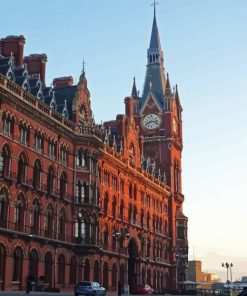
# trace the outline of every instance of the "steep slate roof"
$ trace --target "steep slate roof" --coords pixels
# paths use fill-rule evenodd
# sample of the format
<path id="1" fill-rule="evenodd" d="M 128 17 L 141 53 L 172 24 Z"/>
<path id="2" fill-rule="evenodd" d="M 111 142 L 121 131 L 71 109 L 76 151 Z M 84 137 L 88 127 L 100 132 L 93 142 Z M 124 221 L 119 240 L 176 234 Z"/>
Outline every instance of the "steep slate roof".
<path id="1" fill-rule="evenodd" d="M 62 114 L 65 104 L 65 99 L 67 102 L 67 106 L 69 115 L 69 119 L 72 119 L 72 104 L 73 100 L 77 87 L 77 85 L 73 85 L 75 86 L 70 86 L 62 88 L 58 88 L 54 90 L 55 94 L 55 98 L 57 106 L 57 111 Z"/>

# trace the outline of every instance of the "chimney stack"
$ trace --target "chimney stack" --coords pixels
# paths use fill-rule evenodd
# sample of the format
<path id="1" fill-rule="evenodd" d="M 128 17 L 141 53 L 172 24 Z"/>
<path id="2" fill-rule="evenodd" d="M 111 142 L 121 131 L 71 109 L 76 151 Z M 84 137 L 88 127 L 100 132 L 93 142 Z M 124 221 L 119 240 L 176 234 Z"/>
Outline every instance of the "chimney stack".
<path id="1" fill-rule="evenodd" d="M 7 36 L 7 37 L 0 40 L 0 54 L 6 57 L 10 57 L 12 53 L 14 55 L 15 61 L 16 66 L 19 66 L 23 64 L 23 59 L 24 49 L 25 39 L 23 35 L 19 35 L 21 36 Z"/>
<path id="2" fill-rule="evenodd" d="M 56 88 L 62 88 L 70 86 L 73 86 L 74 83 L 73 78 L 72 76 L 66 76 L 68 77 L 64 77 L 54 78 L 53 83 L 53 87 Z"/>
<path id="3" fill-rule="evenodd" d="M 32 54 L 24 58 L 24 62 L 25 64 L 26 62 L 28 71 L 31 76 L 34 75 L 40 75 L 40 78 L 43 85 L 45 85 L 46 66 L 47 59 L 47 55 L 45 54 Z"/>

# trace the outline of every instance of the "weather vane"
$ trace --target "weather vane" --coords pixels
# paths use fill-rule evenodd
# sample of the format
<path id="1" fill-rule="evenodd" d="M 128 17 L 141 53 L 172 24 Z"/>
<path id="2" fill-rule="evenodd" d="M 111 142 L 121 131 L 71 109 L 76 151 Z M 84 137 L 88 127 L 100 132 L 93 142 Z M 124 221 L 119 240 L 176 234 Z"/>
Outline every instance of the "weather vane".
<path id="1" fill-rule="evenodd" d="M 157 5 L 160 3 L 154 0 L 152 4 L 150 5 L 153 6 L 154 6 L 154 15 L 156 15 L 156 5 Z"/>

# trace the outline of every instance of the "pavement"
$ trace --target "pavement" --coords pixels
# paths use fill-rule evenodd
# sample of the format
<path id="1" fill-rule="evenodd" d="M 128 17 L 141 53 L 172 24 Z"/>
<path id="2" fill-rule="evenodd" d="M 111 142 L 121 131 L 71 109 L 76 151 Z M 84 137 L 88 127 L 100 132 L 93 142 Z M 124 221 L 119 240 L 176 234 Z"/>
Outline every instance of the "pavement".
<path id="1" fill-rule="evenodd" d="M 44 292 L 32 292 L 32 291 L 28 294 L 31 296 L 74 296 L 74 293 L 72 292 L 62 292 L 58 293 Z M 0 296 L 2 295 L 5 296 L 27 296 L 26 292 L 24 291 L 0 291 Z M 117 293 L 115 292 L 107 292 L 107 295 L 105 296 L 117 296 Z M 165 296 L 163 294 L 157 295 L 159 294 L 155 294 L 155 296 Z M 122 294 L 122 296 L 128 296 L 131 294 Z M 144 296 L 142 295 L 136 295 L 135 293 L 135 296 Z M 167 294 L 165 294 L 167 296 L 171 296 L 171 295 Z M 172 296 L 176 296 L 177 295 L 173 295 Z M 185 296 L 189 296 L 191 295 L 187 295 Z"/>

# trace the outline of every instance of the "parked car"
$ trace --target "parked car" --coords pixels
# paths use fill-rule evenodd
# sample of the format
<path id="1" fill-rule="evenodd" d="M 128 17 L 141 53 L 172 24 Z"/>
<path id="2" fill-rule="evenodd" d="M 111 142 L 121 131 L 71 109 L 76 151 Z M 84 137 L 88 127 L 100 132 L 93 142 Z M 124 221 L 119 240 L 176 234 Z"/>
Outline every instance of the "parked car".
<path id="1" fill-rule="evenodd" d="M 84 295 L 88 295 L 86 296 L 93 295 L 91 296 L 101 295 L 105 296 L 106 294 L 106 289 L 101 285 L 97 282 L 84 281 L 80 281 L 74 288 L 74 294 L 75 296 Z"/>
<path id="2" fill-rule="evenodd" d="M 133 294 L 151 294 L 155 291 L 148 285 L 138 285 L 134 287 L 133 290 Z"/>

